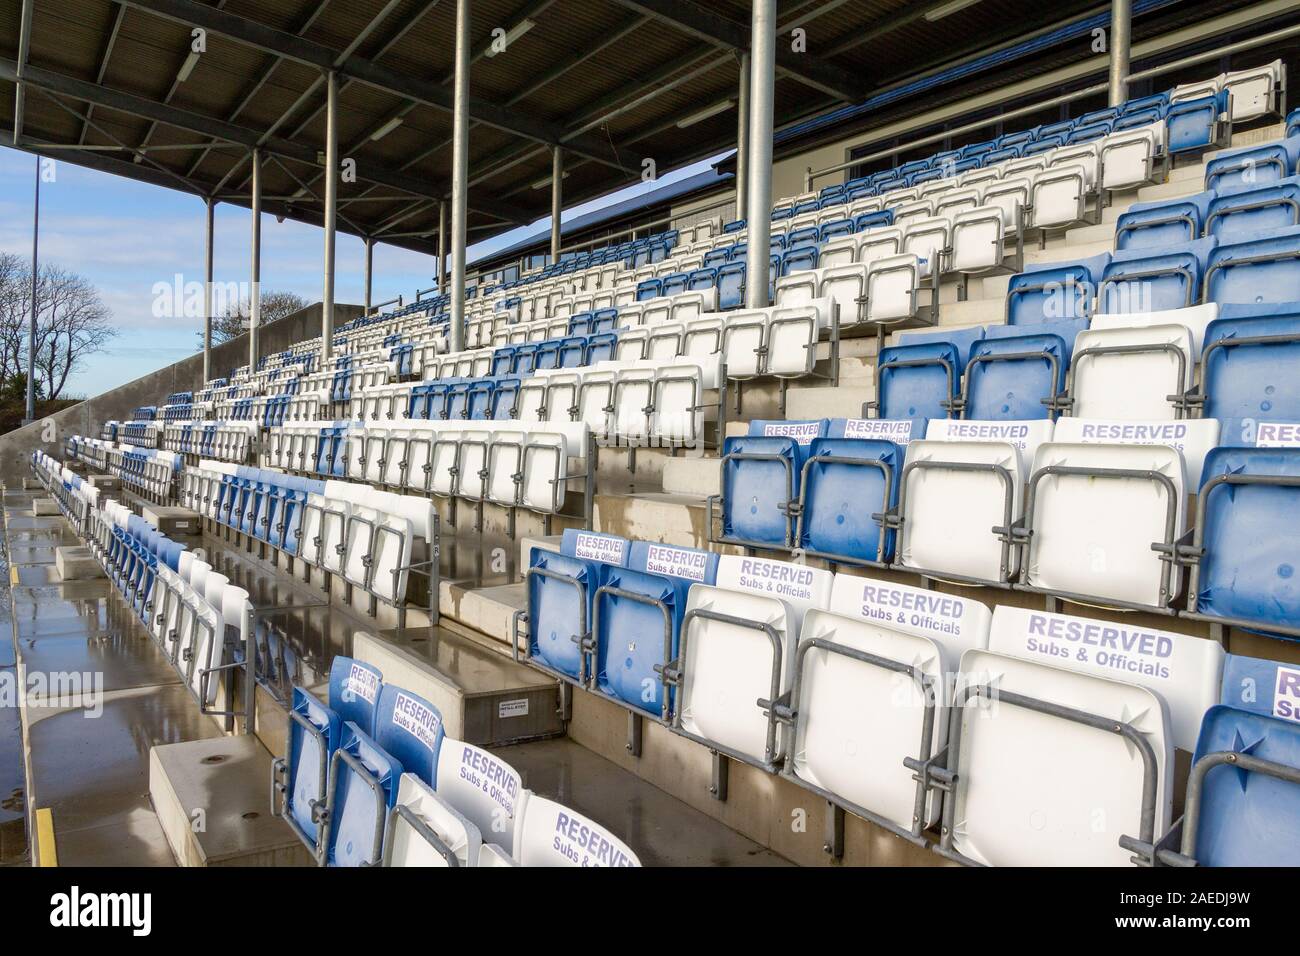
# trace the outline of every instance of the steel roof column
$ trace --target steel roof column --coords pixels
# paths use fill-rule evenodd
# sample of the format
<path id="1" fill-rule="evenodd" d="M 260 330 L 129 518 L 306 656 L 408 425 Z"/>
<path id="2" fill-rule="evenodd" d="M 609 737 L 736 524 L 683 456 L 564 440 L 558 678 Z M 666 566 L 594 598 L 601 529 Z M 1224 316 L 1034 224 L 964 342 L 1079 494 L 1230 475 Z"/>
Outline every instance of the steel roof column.
<path id="1" fill-rule="evenodd" d="M 41 158 L 38 153 L 35 158 L 34 202 L 30 299 L 30 309 L 26 363 L 25 424 L 35 421 L 35 371 L 36 331 L 38 304 L 38 280 L 39 270 L 38 247 L 41 168 Z"/>
<path id="2" fill-rule="evenodd" d="M 326 75 L 327 96 L 326 123 L 324 222 L 324 246 L 322 314 L 322 370 L 327 369 L 333 353 L 335 281 L 335 254 L 338 174 L 339 170 L 337 115 L 338 80 L 336 72 L 331 70 Z"/>
<path id="3" fill-rule="evenodd" d="M 470 17 L 469 0 L 456 0 L 455 42 L 451 217 L 451 284 L 450 351 L 457 352 L 464 350 L 465 336 L 465 304 L 468 160 L 468 112 L 470 61 Z"/>
<path id="4" fill-rule="evenodd" d="M 750 105 L 750 82 L 751 60 L 749 52 L 743 52 L 738 55 L 739 65 L 739 84 L 737 104 L 737 132 L 735 184 L 736 188 L 735 211 L 733 218 L 739 218 L 746 214 L 747 200 L 748 152 L 749 148 L 748 137 L 748 113 Z"/>
<path id="5" fill-rule="evenodd" d="M 374 242 L 373 237 L 367 236 L 365 240 L 364 277 L 364 305 L 366 315 L 370 313 L 372 305 L 373 254 L 373 248 Z"/>
<path id="6" fill-rule="evenodd" d="M 1128 99 L 1128 76 L 1130 69 L 1131 26 L 1132 4 L 1131 0 L 1112 0 L 1111 11 L 1109 86 L 1109 106 L 1119 106 Z"/>
<path id="7" fill-rule="evenodd" d="M 207 385 L 211 379 L 212 311 L 212 296 L 214 253 L 214 213 L 216 200 L 209 196 L 206 201 L 204 311 L 203 386 Z"/>
<path id="8" fill-rule="evenodd" d="M 436 279 L 437 292 L 440 295 L 446 292 L 447 255 L 447 200 L 439 200 L 438 252 L 438 273 Z"/>
<path id="9" fill-rule="evenodd" d="M 251 217 L 252 221 L 251 244 L 251 277 L 249 332 L 249 365 L 250 375 L 256 372 L 259 353 L 259 335 L 261 315 L 260 285 L 261 229 L 261 209 L 262 195 L 261 176 L 262 158 L 260 149 L 253 149 L 251 160 Z"/>
<path id="10" fill-rule="evenodd" d="M 550 252 L 552 263 L 558 263 L 560 255 L 561 239 L 562 192 L 564 170 L 564 157 L 562 147 L 557 145 L 552 147 L 552 179 Z"/>
<path id="11" fill-rule="evenodd" d="M 775 0 L 752 0 L 750 103 L 748 134 L 748 158 L 746 207 L 747 231 L 746 304 L 750 308 L 765 308 L 769 303 L 769 271 L 772 155 L 773 147 L 775 57 Z"/>

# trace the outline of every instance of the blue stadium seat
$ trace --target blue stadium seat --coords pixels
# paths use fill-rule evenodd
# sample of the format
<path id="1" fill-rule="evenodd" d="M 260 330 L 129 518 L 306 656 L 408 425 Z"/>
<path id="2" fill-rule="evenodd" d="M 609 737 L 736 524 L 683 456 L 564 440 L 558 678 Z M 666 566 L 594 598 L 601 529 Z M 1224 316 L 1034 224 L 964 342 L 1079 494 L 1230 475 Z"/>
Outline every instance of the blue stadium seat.
<path id="1" fill-rule="evenodd" d="M 1293 176 L 1270 183 L 1219 190 L 1210 205 L 1205 224 L 1205 235 L 1215 237 L 1221 242 L 1239 241 L 1255 237 L 1264 232 L 1300 225 L 1300 176 Z"/>
<path id="2" fill-rule="evenodd" d="M 1008 325 L 1024 325 L 1084 318 L 1091 314 L 1095 289 L 1111 259 L 1108 252 L 1087 259 L 1068 263 L 1049 263 L 1027 267 L 1024 272 L 1013 276 L 1008 286 L 1006 319 Z"/>
<path id="3" fill-rule="evenodd" d="M 1179 551 L 1192 565 L 1192 581 L 1188 598 L 1189 613 L 1224 623 L 1233 623 L 1270 633 L 1300 636 L 1300 585 L 1294 572 L 1300 561 L 1300 447 L 1248 448 L 1219 446 L 1207 455 L 1201 479 L 1197 519 L 1192 544 Z"/>
<path id="4" fill-rule="evenodd" d="M 736 542 L 747 542 L 762 547 L 788 548 L 793 546 L 793 517 L 790 506 L 798 499 L 803 465 L 810 453 L 812 441 L 827 434 L 828 421 L 822 419 L 807 421 L 751 421 L 748 435 L 728 438 L 724 442 L 722 461 L 722 539 Z"/>
<path id="5" fill-rule="evenodd" d="M 1167 151 L 1172 154 L 1204 149 L 1216 143 L 1219 136 L 1219 121 L 1228 109 L 1229 93 L 1225 90 L 1214 95 L 1170 104 L 1165 116 L 1167 127 Z"/>
<path id="6" fill-rule="evenodd" d="M 1300 304 L 1283 305 L 1230 305 L 1220 308 L 1219 317 L 1207 325 L 1201 359 L 1200 388 L 1194 397 L 1203 416 L 1221 420 L 1247 419 L 1257 422 L 1300 421 L 1300 347 Z"/>
<path id="7" fill-rule="evenodd" d="M 431 786 L 435 786 L 439 754 L 445 734 L 443 718 L 439 710 L 426 700 L 409 691 L 391 684 L 385 684 L 379 694 L 374 715 L 374 738 L 377 745 L 399 763 L 403 770 L 414 775 Z"/>
<path id="8" fill-rule="evenodd" d="M 629 546 L 627 540 L 615 536 L 565 529 L 559 553 L 533 548 L 527 580 L 528 602 L 528 651 L 531 659 L 556 675 L 584 684 L 588 681 L 588 648 L 583 644 L 590 632 L 592 604 L 603 564 L 627 565 Z"/>
<path id="9" fill-rule="evenodd" d="M 826 436 L 812 441 L 810 455 L 804 465 L 800 491 L 796 539 L 801 550 L 812 556 L 866 563 L 886 563 L 892 559 L 895 533 L 878 520 L 897 504 L 898 481 L 904 458 L 903 450 L 891 441 Z M 832 423 L 832 430 L 844 431 L 845 422 Z"/>
<path id="10" fill-rule="evenodd" d="M 665 695 L 662 670 L 677 658 L 677 644 L 689 589 L 694 583 L 715 584 L 718 555 L 695 549 L 640 541 L 632 542 L 626 566 L 605 564 L 600 568 L 599 587 L 594 596 L 592 624 L 595 686 L 603 693 L 635 709 L 666 720 L 671 710 L 672 694 Z"/>
<path id="11" fill-rule="evenodd" d="M 349 721 L 344 723 L 341 742 L 332 757 L 329 791 L 321 850 L 321 860 L 325 866 L 341 867 L 378 865 L 382 856 L 382 843 L 388 812 L 395 803 L 402 766 L 357 725 Z"/>
<path id="12" fill-rule="evenodd" d="M 1291 110 L 1286 119 L 1286 137 L 1289 138 L 1300 132 L 1300 108 Z"/>
<path id="13" fill-rule="evenodd" d="M 744 284 L 746 265 L 743 260 L 729 262 L 718 268 L 718 301 L 720 310 L 727 310 L 741 307 L 744 303 Z"/>
<path id="14" fill-rule="evenodd" d="M 1204 273 L 1209 259 L 1217 243 L 1214 238 L 1203 238 L 1192 242 L 1164 248 L 1142 248 L 1117 252 L 1105 268 L 1098 291 L 1097 311 L 1103 313 L 1140 313 L 1188 308 L 1200 301 Z"/>
<path id="15" fill-rule="evenodd" d="M 1118 217 L 1116 228 L 1116 250 L 1121 251 L 1142 248 L 1162 248 L 1192 241 L 1202 236 L 1213 193 L 1206 192 L 1173 200 L 1134 204 Z"/>
<path id="16" fill-rule="evenodd" d="M 982 339 L 971 344 L 962 390 L 961 417 L 969 420 L 1012 421 L 1054 418 L 1058 407 L 1055 400 L 1064 392 L 1075 335 L 1087 327 L 1086 319 L 1073 322 L 1045 323 L 1027 328 L 1016 326 L 990 326 Z"/>
<path id="17" fill-rule="evenodd" d="M 663 295 L 662 288 L 663 283 L 661 279 L 656 277 L 644 280 L 638 283 L 636 290 L 636 301 L 642 301 Z"/>
<path id="18" fill-rule="evenodd" d="M 1300 136 L 1293 136 L 1282 141 L 1221 152 L 1206 165 L 1205 186 L 1207 190 L 1265 185 L 1300 173 Z"/>
<path id="19" fill-rule="evenodd" d="M 1211 867 L 1248 866 L 1300 867 L 1300 725 L 1294 718 L 1284 719 L 1219 704 L 1206 712 L 1193 758 L 1187 809 L 1182 822 L 1180 856 L 1185 863 Z M 1274 677 L 1273 684 L 1258 683 L 1262 694 L 1284 688 L 1287 694 L 1300 694 L 1295 682 L 1300 672 L 1282 665 L 1272 665 L 1273 674 L 1260 674 L 1262 678 Z M 1231 656 L 1224 675 L 1226 687 L 1232 663 Z M 1294 698 L 1281 701 L 1288 707 L 1295 703 Z M 1256 661 L 1267 668 L 1272 662 Z M 1279 680 L 1277 670 L 1286 671 Z M 1275 704 L 1283 697 L 1279 691 Z"/>
<path id="20" fill-rule="evenodd" d="M 1221 304 L 1254 304 L 1300 302 L 1300 227 L 1293 227 L 1262 233 L 1245 241 L 1220 243 L 1211 255 L 1205 277 L 1204 300 Z"/>
<path id="21" fill-rule="evenodd" d="M 899 338 L 902 344 L 882 349 L 877 366 L 877 400 L 878 417 L 886 419 L 941 418 L 953 417 L 961 390 L 967 357 L 973 344 L 983 337 L 983 327 L 958 331 L 916 334 Z"/>

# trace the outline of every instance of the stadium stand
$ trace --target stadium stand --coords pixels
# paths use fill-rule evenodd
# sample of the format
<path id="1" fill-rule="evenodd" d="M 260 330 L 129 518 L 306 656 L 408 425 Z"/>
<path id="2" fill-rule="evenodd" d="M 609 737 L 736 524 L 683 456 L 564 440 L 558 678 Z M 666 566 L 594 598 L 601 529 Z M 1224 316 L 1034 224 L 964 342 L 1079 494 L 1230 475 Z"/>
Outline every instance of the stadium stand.
<path id="1" fill-rule="evenodd" d="M 171 395 L 29 464 L 205 713 L 231 722 L 254 715 L 256 687 L 271 687 L 287 718 L 271 775 L 272 808 L 319 866 L 639 866 L 648 848 L 527 783 L 498 748 L 481 747 L 413 675 L 408 632 L 478 592 L 517 589 L 492 607 L 492 655 L 558 687 L 561 713 L 608 706 L 627 719 L 629 761 L 640 759 L 647 721 L 659 746 L 705 748 L 715 800 L 726 800 L 729 761 L 887 831 L 922 857 L 979 866 L 1300 865 L 1300 672 L 1288 642 L 1300 638 L 1300 529 L 1300 115 L 1286 115 L 1284 63 L 1277 59 L 1033 126 L 1006 120 L 991 137 L 899 149 L 880 170 L 863 160 L 831 184 L 772 202 L 765 306 L 755 306 L 747 257 L 764 231 L 740 209 L 589 248 L 467 290 L 460 350 L 450 292 L 388 307 Z M 303 668 L 304 649 L 260 623 L 248 589 L 132 511 L 138 500 L 191 509 L 220 546 L 318 588 L 403 648 L 381 662 L 334 650 Z M 441 580 L 449 550 L 501 530 L 520 565 L 479 588 Z M 121 479 L 116 501 L 86 477 L 92 470 Z"/>

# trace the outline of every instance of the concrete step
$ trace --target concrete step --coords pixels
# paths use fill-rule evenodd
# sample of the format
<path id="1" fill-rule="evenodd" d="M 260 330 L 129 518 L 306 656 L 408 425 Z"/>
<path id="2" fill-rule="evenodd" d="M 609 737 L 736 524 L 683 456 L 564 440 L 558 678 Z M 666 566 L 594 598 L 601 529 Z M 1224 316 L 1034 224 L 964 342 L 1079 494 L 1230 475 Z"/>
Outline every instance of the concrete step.
<path id="1" fill-rule="evenodd" d="M 1138 192 L 1138 202 L 1144 202 L 1172 199 L 1196 194 L 1203 191 L 1203 181 L 1191 180 L 1172 180 L 1164 183 L 1142 187 Z"/>
<path id="2" fill-rule="evenodd" d="M 791 391 L 787 396 L 786 418 L 794 420 L 841 417 L 859 417 L 863 403 L 874 401 L 876 392 L 873 380 L 865 380 L 853 385 L 830 386 L 806 388 Z"/>
<path id="3" fill-rule="evenodd" d="M 684 496 L 700 499 L 713 495 L 720 494 L 721 481 L 719 460 L 715 457 L 682 457 L 666 463 L 663 475 L 664 489 L 665 494 Z"/>
<path id="4" fill-rule="evenodd" d="M 1111 251 L 1113 247 L 1113 226 L 1110 226 L 1109 237 L 1086 242 L 1058 240 L 1054 244 L 1051 239 L 1047 248 L 1041 249 L 1026 250 L 1025 257 L 1026 265 L 1072 261 Z M 1102 229 L 1108 228 L 1102 225 Z"/>
<path id="5" fill-rule="evenodd" d="M 410 690 L 436 705 L 443 715 L 446 733 L 453 738 L 482 746 L 495 746 L 558 735 L 564 731 L 558 715 L 558 685 L 555 680 L 512 659 L 495 644 L 502 639 L 508 642 L 513 612 L 527 603 L 523 583 L 464 591 L 444 613 L 462 625 L 407 630 L 400 638 L 390 632 L 376 634 L 358 631 L 353 640 L 353 657 L 378 667 L 386 681 Z M 483 635 L 493 635 L 492 645 Z"/>
<path id="6" fill-rule="evenodd" d="M 1000 323 L 1005 317 L 1005 297 L 999 297 L 940 305 L 938 325 L 944 328 L 955 327 L 966 327 L 979 324 Z"/>
<path id="7" fill-rule="evenodd" d="M 283 820 L 274 815 L 270 802 L 271 754 L 254 735 L 242 735 L 181 742 L 152 747 L 149 758 L 149 794 L 169 846 L 181 866 L 313 866 L 315 860 Z"/>

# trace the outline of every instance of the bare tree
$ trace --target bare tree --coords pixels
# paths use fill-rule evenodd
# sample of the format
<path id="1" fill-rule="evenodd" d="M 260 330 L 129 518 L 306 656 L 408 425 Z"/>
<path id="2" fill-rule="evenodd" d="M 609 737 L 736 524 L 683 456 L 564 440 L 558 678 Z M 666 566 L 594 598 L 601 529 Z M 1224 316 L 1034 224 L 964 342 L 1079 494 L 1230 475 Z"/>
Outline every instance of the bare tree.
<path id="1" fill-rule="evenodd" d="M 37 316 L 34 364 L 39 392 L 47 399 L 59 398 L 68 380 L 89 356 L 102 350 L 117 333 L 111 324 L 111 313 L 90 281 L 55 264 L 44 264 L 39 272 L 36 290 Z M 19 255 L 0 254 L 0 384 L 25 375 L 31 299 L 31 268 Z"/>
<path id="2" fill-rule="evenodd" d="M 212 341 L 214 345 L 229 341 L 248 331 L 248 322 L 251 310 L 251 302 L 246 297 L 235 306 L 228 307 L 223 314 L 214 316 L 212 326 Z M 261 295 L 261 324 L 266 325 L 307 307 L 307 301 L 297 294 L 286 291 L 263 291 Z M 203 332 L 197 332 L 200 348 L 202 348 Z"/>

